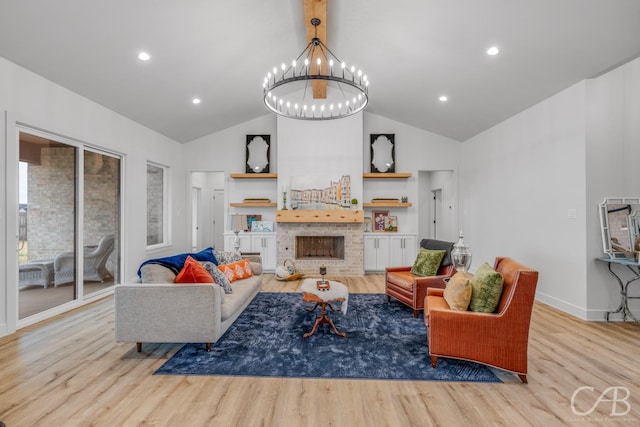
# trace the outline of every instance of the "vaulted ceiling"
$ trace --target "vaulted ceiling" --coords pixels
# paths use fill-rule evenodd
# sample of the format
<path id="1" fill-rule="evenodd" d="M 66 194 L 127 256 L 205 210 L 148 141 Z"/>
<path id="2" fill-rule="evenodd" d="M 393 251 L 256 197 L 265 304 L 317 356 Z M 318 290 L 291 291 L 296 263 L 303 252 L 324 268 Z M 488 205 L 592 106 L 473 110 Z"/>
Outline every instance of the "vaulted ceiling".
<path id="1" fill-rule="evenodd" d="M 340 58 L 363 69 L 370 79 L 370 102 L 367 111 L 457 140 L 463 141 L 579 81 L 590 78 L 640 55 L 640 0 L 318 0 L 327 2 L 326 44 Z M 269 69 L 294 59 L 307 44 L 302 0 L 184 0 L 1 0 L 0 5 L 0 56 L 182 143 L 268 113 L 262 101 L 262 80 Z M 144 63 L 136 57 L 141 50 L 149 53 L 152 58 Z M 490 45 L 501 49 L 496 57 L 485 54 Z M 197 106 L 191 102 L 194 96 L 202 100 Z M 449 97 L 447 102 L 438 101 L 441 94 Z"/>

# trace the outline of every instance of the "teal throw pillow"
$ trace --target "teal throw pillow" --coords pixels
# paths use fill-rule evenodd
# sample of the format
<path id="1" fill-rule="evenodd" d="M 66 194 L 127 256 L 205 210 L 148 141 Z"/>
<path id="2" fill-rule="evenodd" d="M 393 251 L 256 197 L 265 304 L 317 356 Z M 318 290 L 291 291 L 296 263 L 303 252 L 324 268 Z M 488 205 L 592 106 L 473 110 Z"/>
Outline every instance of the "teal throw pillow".
<path id="1" fill-rule="evenodd" d="M 472 294 L 469 307 L 472 311 L 490 313 L 494 312 L 499 303 L 503 288 L 503 276 L 492 268 L 488 263 L 484 263 L 479 267 L 471 280 Z"/>
<path id="2" fill-rule="evenodd" d="M 412 267 L 411 272 L 413 274 L 427 277 L 436 275 L 440 267 L 442 260 L 446 254 L 446 250 L 430 250 L 421 248 L 419 253 Z"/>

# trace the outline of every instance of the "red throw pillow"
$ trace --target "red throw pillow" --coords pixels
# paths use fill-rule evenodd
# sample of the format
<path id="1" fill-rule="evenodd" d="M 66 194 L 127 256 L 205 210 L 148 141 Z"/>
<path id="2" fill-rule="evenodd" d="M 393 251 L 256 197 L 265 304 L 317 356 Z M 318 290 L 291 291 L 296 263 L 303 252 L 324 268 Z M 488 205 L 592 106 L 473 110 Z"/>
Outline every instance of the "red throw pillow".
<path id="1" fill-rule="evenodd" d="M 230 264 L 219 265 L 218 268 L 220 269 L 230 282 L 254 276 L 248 259 L 244 259 Z"/>
<path id="2" fill-rule="evenodd" d="M 188 256 L 182 269 L 176 277 L 175 282 L 178 283 L 215 283 L 213 278 L 205 268 L 199 263 L 190 256 Z"/>

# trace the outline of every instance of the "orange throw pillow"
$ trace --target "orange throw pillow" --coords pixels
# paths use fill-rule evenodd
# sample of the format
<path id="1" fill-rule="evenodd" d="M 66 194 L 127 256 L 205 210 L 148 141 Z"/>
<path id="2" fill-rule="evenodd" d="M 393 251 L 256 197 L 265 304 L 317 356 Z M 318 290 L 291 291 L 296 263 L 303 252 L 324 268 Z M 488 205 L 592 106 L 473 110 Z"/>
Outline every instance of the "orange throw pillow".
<path id="1" fill-rule="evenodd" d="M 204 267 L 190 256 L 188 256 L 182 269 L 176 277 L 175 282 L 178 283 L 215 283 L 212 276 L 209 273 Z"/>
<path id="2" fill-rule="evenodd" d="M 253 276 L 253 274 L 250 263 L 248 259 L 244 259 L 233 263 L 222 265 L 217 266 L 227 278 L 231 282 Z"/>

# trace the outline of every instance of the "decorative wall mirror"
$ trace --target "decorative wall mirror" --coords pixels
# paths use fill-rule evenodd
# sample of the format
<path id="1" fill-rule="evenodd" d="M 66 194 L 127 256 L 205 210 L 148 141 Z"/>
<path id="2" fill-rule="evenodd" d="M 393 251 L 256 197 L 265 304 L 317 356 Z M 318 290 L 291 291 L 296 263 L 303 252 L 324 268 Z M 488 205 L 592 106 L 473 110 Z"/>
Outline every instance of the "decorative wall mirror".
<path id="1" fill-rule="evenodd" d="M 603 246 L 604 252 L 611 258 L 620 258 L 637 259 L 635 253 L 634 246 L 636 238 L 640 235 L 639 224 L 640 198 L 605 198 L 599 205 L 599 209 Z"/>
<path id="2" fill-rule="evenodd" d="M 371 166 L 371 172 L 376 173 L 390 173 L 395 172 L 395 149 L 394 134 L 370 134 Z"/>
<path id="3" fill-rule="evenodd" d="M 270 144 L 270 135 L 246 135 L 246 173 L 269 173 Z"/>

